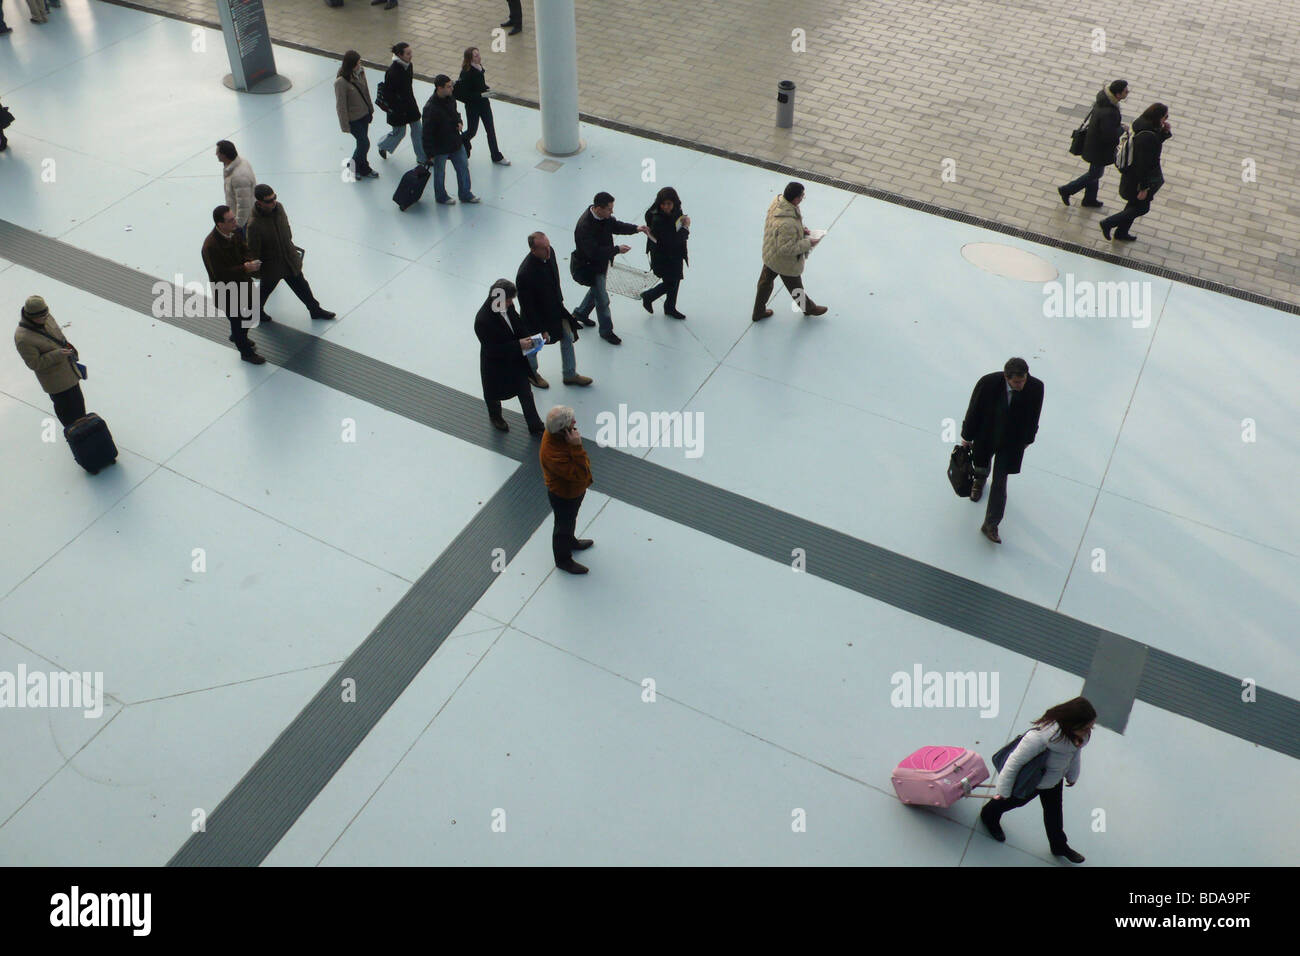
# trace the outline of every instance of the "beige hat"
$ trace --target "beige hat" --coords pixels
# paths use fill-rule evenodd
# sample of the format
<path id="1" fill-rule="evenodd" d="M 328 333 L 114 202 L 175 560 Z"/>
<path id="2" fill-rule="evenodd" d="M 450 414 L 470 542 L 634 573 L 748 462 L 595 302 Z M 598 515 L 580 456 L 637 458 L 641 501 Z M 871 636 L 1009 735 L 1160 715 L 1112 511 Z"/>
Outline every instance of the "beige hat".
<path id="1" fill-rule="evenodd" d="M 22 311 L 23 317 L 33 320 L 42 320 L 47 316 L 49 311 L 45 300 L 40 295 L 32 295 L 27 299 Z"/>

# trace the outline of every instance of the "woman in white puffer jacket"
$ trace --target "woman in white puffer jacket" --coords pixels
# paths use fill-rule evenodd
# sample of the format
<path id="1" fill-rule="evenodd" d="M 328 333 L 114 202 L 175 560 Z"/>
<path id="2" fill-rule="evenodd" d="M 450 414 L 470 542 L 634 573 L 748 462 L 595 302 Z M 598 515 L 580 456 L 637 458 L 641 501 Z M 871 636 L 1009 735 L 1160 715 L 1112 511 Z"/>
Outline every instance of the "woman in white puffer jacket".
<path id="1" fill-rule="evenodd" d="M 1007 759 L 999 775 L 994 797 L 981 809 L 981 820 L 993 838 L 1001 842 L 1007 839 L 999 823 L 1002 814 L 1031 802 L 1037 796 L 1042 806 L 1044 823 L 1052 853 L 1077 864 L 1084 862 L 1085 857 L 1069 847 L 1063 827 L 1063 783 L 1073 787 L 1081 772 L 1080 750 L 1088 741 L 1096 719 L 1096 710 L 1086 698 L 1077 697 L 1047 710 L 1033 725 Z M 1047 756 L 1045 769 L 1034 793 L 1026 797 L 1012 796 L 1016 778 L 1022 769 L 1045 751 Z"/>

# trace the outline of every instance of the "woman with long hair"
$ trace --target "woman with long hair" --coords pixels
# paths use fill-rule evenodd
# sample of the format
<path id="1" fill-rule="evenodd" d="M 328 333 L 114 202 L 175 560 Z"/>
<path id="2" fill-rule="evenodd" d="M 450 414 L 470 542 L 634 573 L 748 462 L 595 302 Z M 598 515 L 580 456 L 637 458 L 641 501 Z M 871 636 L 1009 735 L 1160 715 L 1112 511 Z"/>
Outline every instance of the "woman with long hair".
<path id="1" fill-rule="evenodd" d="M 1129 232 L 1131 224 L 1149 211 L 1152 198 L 1164 183 L 1160 160 L 1164 141 L 1172 136 L 1167 105 L 1157 102 L 1148 107 L 1132 125 L 1132 160 L 1129 166 L 1121 171 L 1119 193 L 1128 203 L 1122 211 L 1103 220 L 1099 225 L 1106 239 L 1112 240 L 1111 229 L 1115 230 L 1113 240 L 1133 241 L 1137 238 Z"/>
<path id="2" fill-rule="evenodd" d="M 1084 862 L 1085 857 L 1069 847 L 1063 827 L 1062 783 L 1073 787 L 1080 774 L 1080 750 L 1088 741 L 1097 716 L 1094 707 L 1086 698 L 1077 697 L 1047 710 L 1023 736 L 1018 745 L 1008 757 L 998 777 L 995 794 L 981 810 L 980 817 L 991 836 L 1002 843 L 1006 838 L 999 821 L 1004 813 L 1029 803 L 1037 796 L 1042 806 L 1044 823 L 1051 852 L 1076 864 Z M 1024 766 L 1045 751 L 1048 755 L 1043 775 L 1034 793 L 1021 799 L 1012 795 L 1016 777 Z"/>
<path id="3" fill-rule="evenodd" d="M 347 50 L 344 55 L 334 85 L 336 100 L 336 110 L 342 132 L 349 133 L 354 137 L 356 145 L 352 158 L 353 171 L 357 179 L 378 177 L 378 173 L 371 168 L 368 162 L 369 139 L 368 128 L 373 117 L 374 109 L 363 67 L 360 62 L 360 54 L 354 50 Z"/>
<path id="4" fill-rule="evenodd" d="M 647 311 L 653 313 L 653 302 L 662 295 L 665 299 L 664 314 L 680 320 L 687 317 L 676 309 L 678 288 L 684 273 L 684 265 L 688 263 L 687 241 L 689 236 L 690 218 L 683 213 L 680 197 L 673 187 L 663 187 L 658 191 L 654 203 L 645 213 L 645 223 L 649 229 L 647 247 L 653 273 L 661 280 L 659 284 L 641 294 L 643 305 Z"/>
<path id="5" fill-rule="evenodd" d="M 461 70 L 456 86 L 456 97 L 465 104 L 468 124 L 462 138 L 468 155 L 471 148 L 470 142 L 476 134 L 481 120 L 486 130 L 489 148 L 493 163 L 504 166 L 511 165 L 510 161 L 504 157 L 498 146 L 490 98 L 490 89 L 487 85 L 480 52 L 475 46 L 464 50 Z"/>

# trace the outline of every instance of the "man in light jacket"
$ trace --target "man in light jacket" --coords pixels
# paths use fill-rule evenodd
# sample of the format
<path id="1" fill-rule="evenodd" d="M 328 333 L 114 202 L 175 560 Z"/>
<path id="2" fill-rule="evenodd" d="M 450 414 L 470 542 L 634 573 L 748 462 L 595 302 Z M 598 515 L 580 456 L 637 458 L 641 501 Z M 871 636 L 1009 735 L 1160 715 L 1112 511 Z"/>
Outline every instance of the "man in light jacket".
<path id="1" fill-rule="evenodd" d="M 810 237 L 810 230 L 804 228 L 799 207 L 805 195 L 803 184 L 793 181 L 771 203 L 766 217 L 762 249 L 763 269 L 759 279 L 752 317 L 753 322 L 773 316 L 773 310 L 767 307 L 777 275 L 781 278 L 796 305 L 800 307 L 805 316 L 817 316 L 828 312 L 828 307 L 816 305 L 807 295 L 802 283 L 801 276 L 809 253 L 819 240 Z"/>
<path id="2" fill-rule="evenodd" d="M 225 203 L 234 211 L 237 228 L 241 237 L 245 236 L 247 224 L 253 213 L 254 197 L 254 188 L 257 182 L 255 174 L 247 159 L 239 156 L 233 143 L 226 140 L 217 142 L 216 151 L 217 158 L 223 163 L 223 172 Z"/>
<path id="3" fill-rule="evenodd" d="M 14 338 L 17 350 L 26 365 L 35 372 L 40 386 L 51 398 L 56 416 L 65 428 L 86 415 L 85 401 L 80 387 L 81 375 L 75 365 L 78 355 L 77 350 L 64 336 L 51 314 L 43 297 L 34 295 L 26 300 Z"/>

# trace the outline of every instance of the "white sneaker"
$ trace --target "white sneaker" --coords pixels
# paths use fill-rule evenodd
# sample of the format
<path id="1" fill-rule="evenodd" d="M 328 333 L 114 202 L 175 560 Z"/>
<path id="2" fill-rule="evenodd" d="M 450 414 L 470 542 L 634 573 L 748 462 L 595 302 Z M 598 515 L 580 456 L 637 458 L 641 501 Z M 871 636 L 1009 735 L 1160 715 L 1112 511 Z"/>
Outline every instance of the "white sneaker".
<path id="1" fill-rule="evenodd" d="M 476 204 L 481 203 L 481 199 L 476 196 L 471 196 L 471 197 L 462 201 L 469 204 Z"/>
<path id="2" fill-rule="evenodd" d="M 503 157 L 500 159 L 495 161 L 495 164 L 503 166 L 512 166 L 511 162 L 507 158 Z"/>
<path id="3" fill-rule="evenodd" d="M 436 201 L 440 204 L 448 205 L 452 205 L 456 203 L 456 199 L 449 197 L 448 198 Z"/>

